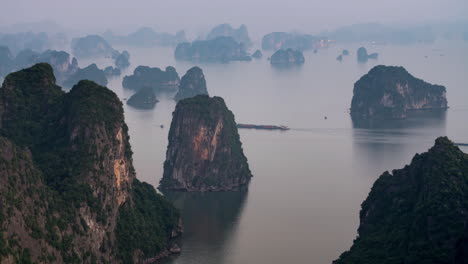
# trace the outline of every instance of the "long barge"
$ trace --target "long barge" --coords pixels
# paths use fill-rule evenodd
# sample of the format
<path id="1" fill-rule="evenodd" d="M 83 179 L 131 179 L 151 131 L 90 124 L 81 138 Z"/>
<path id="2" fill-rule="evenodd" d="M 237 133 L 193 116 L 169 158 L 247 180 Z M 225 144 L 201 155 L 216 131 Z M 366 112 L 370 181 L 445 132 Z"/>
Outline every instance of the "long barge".
<path id="1" fill-rule="evenodd" d="M 289 130 L 290 128 L 286 126 L 280 125 L 279 126 L 275 125 L 263 125 L 245 124 L 237 124 L 237 126 L 238 128 L 251 129 L 271 130 Z"/>

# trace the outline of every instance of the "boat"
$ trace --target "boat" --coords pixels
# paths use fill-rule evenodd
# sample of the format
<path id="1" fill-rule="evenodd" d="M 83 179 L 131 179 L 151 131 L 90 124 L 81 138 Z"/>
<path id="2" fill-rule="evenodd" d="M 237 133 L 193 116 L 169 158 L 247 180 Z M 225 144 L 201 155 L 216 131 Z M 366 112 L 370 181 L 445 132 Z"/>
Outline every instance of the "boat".
<path id="1" fill-rule="evenodd" d="M 252 129 L 273 130 L 290 130 L 290 128 L 286 126 L 281 125 L 277 126 L 278 125 L 263 125 L 245 124 L 237 124 L 238 129 L 239 128 Z"/>

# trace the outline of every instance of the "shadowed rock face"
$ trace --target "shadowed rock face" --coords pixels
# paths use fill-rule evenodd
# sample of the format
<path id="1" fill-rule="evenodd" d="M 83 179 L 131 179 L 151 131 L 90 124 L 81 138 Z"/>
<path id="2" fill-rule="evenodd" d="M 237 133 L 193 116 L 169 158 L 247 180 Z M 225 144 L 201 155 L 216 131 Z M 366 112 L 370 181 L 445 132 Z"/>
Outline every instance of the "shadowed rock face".
<path id="1" fill-rule="evenodd" d="M 251 57 L 247 53 L 244 45 L 237 42 L 231 37 L 219 37 L 209 40 L 197 41 L 190 43 L 182 43 L 178 45 L 175 51 L 175 58 L 178 60 L 201 62 L 224 62 L 226 63 L 232 61 L 250 61 Z"/>
<path id="2" fill-rule="evenodd" d="M 116 68 L 120 69 L 124 69 L 130 66 L 130 61 L 129 63 L 130 55 L 126 50 L 121 53 L 118 54 L 115 58 L 115 64 Z"/>
<path id="3" fill-rule="evenodd" d="M 4 46 L 0 46 L 0 77 L 2 77 L 9 73 L 12 69 L 14 66 L 13 57 L 8 47 Z"/>
<path id="4" fill-rule="evenodd" d="M 275 66 L 285 66 L 302 65 L 305 61 L 304 57 L 302 53 L 302 52 L 290 49 L 286 49 L 288 50 L 279 50 L 277 51 L 271 56 L 270 63 Z"/>
<path id="5" fill-rule="evenodd" d="M 93 63 L 85 68 L 81 69 L 79 69 L 73 74 L 64 82 L 64 86 L 68 88 L 71 87 L 76 84 L 81 80 L 89 80 L 95 82 L 100 85 L 104 86 L 107 85 L 108 79 L 107 81 L 106 73 L 102 70 L 98 68 L 96 64 Z"/>
<path id="6" fill-rule="evenodd" d="M 345 252 L 333 264 L 339 264 L 358 263 L 363 264 L 378 263 L 393 264 L 406 263 L 410 264 L 423 263 L 433 264 L 440 263 L 466 263 L 467 258 L 468 240 L 467 224 L 468 220 L 468 155 L 464 153 L 449 140 L 445 137 L 441 137 L 436 140 L 435 144 L 428 152 L 415 155 L 410 164 L 401 169 L 383 173 L 374 184 L 367 198 L 362 205 L 358 235 L 349 251 Z"/>
<path id="7" fill-rule="evenodd" d="M 243 151 L 233 114 L 227 108 L 222 98 L 218 97 L 211 98 L 205 95 L 200 95 L 179 101 L 174 112 L 169 135 L 169 141 L 164 168 L 164 174 L 160 184 L 160 189 L 164 190 L 187 191 L 230 191 L 246 188 L 252 176 L 245 156 Z"/>
<path id="8" fill-rule="evenodd" d="M 47 64 L 37 64 L 30 68 L 8 75 L 0 89 L 0 240 L 2 248 L 0 260 L 8 262 L 41 263 L 89 263 L 93 262 L 126 263 L 141 263 L 148 259 L 165 254 L 173 236 L 179 233 L 178 212 L 169 204 L 150 185 L 137 181 L 132 163 L 132 153 L 129 143 L 128 129 L 124 121 L 122 104 L 114 92 L 91 81 L 80 81 L 69 93 L 65 93 L 55 83 L 52 67 Z"/>
<path id="9" fill-rule="evenodd" d="M 223 36 L 231 37 L 237 42 L 242 44 L 247 47 L 251 45 L 252 43 L 248 34 L 247 28 L 245 25 L 241 25 L 238 29 L 234 29 L 230 24 L 220 24 L 212 29 L 210 33 L 208 34 L 207 38 L 208 40 Z"/>
<path id="10" fill-rule="evenodd" d="M 208 95 L 205 77 L 201 68 L 195 66 L 187 71 L 187 72 L 182 78 L 180 84 L 179 90 L 174 99 L 177 101 L 187 98 L 196 96 L 197 95 Z"/>
<path id="11" fill-rule="evenodd" d="M 144 87 L 149 87 L 154 88 L 155 92 L 174 91 L 179 85 L 180 79 L 174 67 L 166 67 L 165 71 L 158 68 L 151 68 L 147 66 L 138 66 L 134 71 L 133 75 L 125 76 L 122 84 L 124 88 L 135 90 L 138 90 Z"/>
<path id="12" fill-rule="evenodd" d="M 446 91 L 446 87 L 439 85 L 432 85 L 414 77 L 410 74 L 402 67 L 386 66 L 380 65 L 375 67 L 357 81 L 354 86 L 352 103 L 351 104 L 351 116 L 354 118 L 405 118 L 408 110 L 443 109 L 447 108 Z"/>

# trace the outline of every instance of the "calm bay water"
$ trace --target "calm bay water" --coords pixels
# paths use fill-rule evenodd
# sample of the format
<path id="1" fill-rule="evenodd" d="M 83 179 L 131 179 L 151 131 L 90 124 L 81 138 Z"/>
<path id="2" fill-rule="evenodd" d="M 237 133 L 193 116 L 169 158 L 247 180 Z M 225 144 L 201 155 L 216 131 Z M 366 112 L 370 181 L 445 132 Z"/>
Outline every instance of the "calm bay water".
<path id="1" fill-rule="evenodd" d="M 358 227 L 360 205 L 366 197 L 373 183 L 383 171 L 400 168 L 409 163 L 414 154 L 426 151 L 433 143 L 436 137 L 446 135 L 456 142 L 468 143 L 468 42 L 439 42 L 429 45 L 391 46 L 367 46 L 368 52 L 379 52 L 379 59 L 361 65 L 356 62 L 355 52 L 359 45 L 335 46 L 317 53 L 305 52 L 306 63 L 301 67 L 280 71 L 271 67 L 265 53 L 262 60 L 224 64 L 199 64 L 204 71 L 210 95 L 222 96 L 239 123 L 278 124 L 290 126 L 291 131 L 238 130 L 253 176 L 248 192 L 232 193 L 179 193 L 166 195 L 181 210 L 185 227 L 181 255 L 168 261 L 176 264 L 201 263 L 330 263 L 351 246 Z M 353 124 L 348 114 L 354 82 L 377 64 L 404 66 L 411 74 L 428 82 L 445 85 L 450 108 L 445 112 L 429 112 L 415 113 L 406 120 L 368 124 L 364 123 Z M 138 178 L 157 186 L 162 174 L 169 127 L 176 102 L 166 98 L 161 98 L 154 110 L 137 110 L 125 105 L 125 117 L 129 128 Z M 169 65 L 174 66 L 181 77 L 194 64 L 174 61 L 172 48 L 137 49 L 125 47 L 115 47 L 130 50 L 132 66 L 123 75 L 130 74 L 136 66 L 141 65 L 164 68 Z M 108 86 L 118 94 L 121 99 L 130 97 L 132 92 L 122 88 L 122 78 L 111 79 Z M 344 47 L 352 52 L 341 63 L 335 60 Z M 111 60 L 98 61 L 100 67 L 111 65 Z M 82 67 L 88 62 L 80 61 Z M 468 148 L 461 147 L 467 153 Z"/>

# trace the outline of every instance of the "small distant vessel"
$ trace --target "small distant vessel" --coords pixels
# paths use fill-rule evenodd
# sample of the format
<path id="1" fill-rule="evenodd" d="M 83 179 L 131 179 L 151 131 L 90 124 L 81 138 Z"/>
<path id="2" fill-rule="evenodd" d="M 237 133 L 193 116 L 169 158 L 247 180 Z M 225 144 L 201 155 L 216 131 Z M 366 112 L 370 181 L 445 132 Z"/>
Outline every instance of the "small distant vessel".
<path id="1" fill-rule="evenodd" d="M 161 123 L 160 128 L 164 128 L 164 124 L 163 126 Z"/>
<path id="2" fill-rule="evenodd" d="M 245 124 L 237 124 L 237 126 L 238 128 L 253 129 L 273 130 L 290 130 L 290 128 L 286 126 L 281 125 L 277 126 L 278 125 L 263 125 Z"/>

